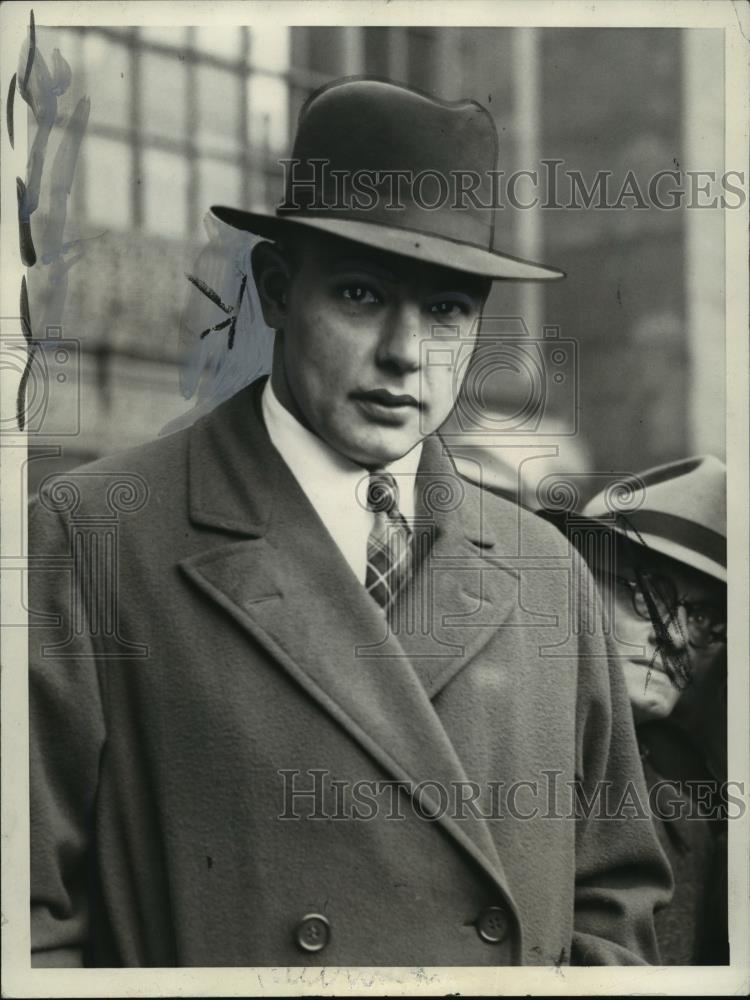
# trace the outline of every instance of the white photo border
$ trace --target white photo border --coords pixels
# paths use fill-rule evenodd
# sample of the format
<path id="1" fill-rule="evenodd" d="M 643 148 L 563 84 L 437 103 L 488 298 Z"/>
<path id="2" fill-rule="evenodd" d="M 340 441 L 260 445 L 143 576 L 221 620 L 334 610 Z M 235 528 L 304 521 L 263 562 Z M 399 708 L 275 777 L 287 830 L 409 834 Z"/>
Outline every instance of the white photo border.
<path id="1" fill-rule="evenodd" d="M 750 991 L 750 816 L 730 822 L 730 967 L 504 968 L 208 968 L 108 970 L 31 969 L 29 962 L 29 915 L 28 720 L 26 628 L 9 627 L 2 630 L 2 941 L 3 995 L 11 997 L 200 996 L 374 996 L 495 995 L 740 994 Z M 416 22 L 433 26 L 646 27 L 721 28 L 725 38 L 726 166 L 748 172 L 748 41 L 750 37 L 750 7 L 739 2 L 608 0 L 597 2 L 554 0 L 447 3 L 434 0 L 350 0 L 346 2 L 300 2 L 244 0 L 237 2 L 70 3 L 50 2 L 4 4 L 0 12 L 3 103 L 32 8 L 39 23 L 66 25 L 286 23 L 292 25 L 408 25 Z M 748 788 L 750 776 L 750 681 L 747 618 L 750 596 L 748 584 L 748 494 L 750 439 L 748 432 L 748 203 L 742 209 L 726 213 L 726 289 L 729 630 L 729 774 Z M 2 323 L 17 323 L 18 293 L 23 270 L 19 257 L 15 177 L 24 175 L 27 142 L 25 116 L 16 116 L 15 149 L 11 148 L 3 125 L 0 267 Z M 0 537 L 5 566 L 23 565 L 26 532 L 25 435 L 5 435 L 0 450 Z M 13 416 L 18 378 L 15 371 L 1 370 L 0 377 L 2 420 Z M 23 595 L 6 584 L 0 594 L 3 621 L 18 621 L 23 612 Z"/>

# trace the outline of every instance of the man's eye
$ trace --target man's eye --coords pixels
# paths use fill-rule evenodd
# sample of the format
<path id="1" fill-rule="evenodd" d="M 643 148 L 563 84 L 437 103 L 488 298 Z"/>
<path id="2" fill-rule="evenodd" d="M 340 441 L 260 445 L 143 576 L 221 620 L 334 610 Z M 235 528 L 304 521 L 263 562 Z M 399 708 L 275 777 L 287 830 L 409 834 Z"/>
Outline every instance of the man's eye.
<path id="1" fill-rule="evenodd" d="M 722 616 L 720 611 L 716 608 L 711 606 L 695 604 L 685 601 L 684 603 L 689 621 L 694 624 L 701 627 L 708 627 L 719 621 Z"/>
<path id="2" fill-rule="evenodd" d="M 432 314 L 444 319 L 453 319 L 468 313 L 468 307 L 465 303 L 449 300 L 435 303 L 429 307 Z"/>
<path id="3" fill-rule="evenodd" d="M 376 293 L 371 289 L 363 285 L 349 285 L 342 288 L 340 291 L 341 296 L 346 300 L 365 305 L 375 304 L 380 301 Z"/>

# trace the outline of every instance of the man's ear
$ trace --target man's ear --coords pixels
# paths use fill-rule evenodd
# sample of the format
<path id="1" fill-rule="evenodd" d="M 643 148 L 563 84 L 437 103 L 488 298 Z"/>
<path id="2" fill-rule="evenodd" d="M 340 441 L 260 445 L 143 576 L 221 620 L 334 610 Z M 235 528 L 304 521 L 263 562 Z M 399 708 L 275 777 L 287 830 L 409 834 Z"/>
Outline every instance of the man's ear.
<path id="1" fill-rule="evenodd" d="M 257 244 L 252 250 L 251 259 L 254 280 L 257 288 L 266 325 L 272 329 L 278 330 L 283 328 L 286 316 L 286 305 L 290 279 L 290 269 L 282 251 L 275 244 L 264 241 Z"/>

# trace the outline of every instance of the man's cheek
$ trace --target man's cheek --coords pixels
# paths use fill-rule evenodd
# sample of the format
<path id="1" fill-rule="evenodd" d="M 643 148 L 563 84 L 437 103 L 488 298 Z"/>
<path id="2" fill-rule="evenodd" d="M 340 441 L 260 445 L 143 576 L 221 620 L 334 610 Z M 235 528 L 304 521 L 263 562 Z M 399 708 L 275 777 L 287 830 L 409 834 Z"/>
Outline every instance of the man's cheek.
<path id="1" fill-rule="evenodd" d="M 421 401 L 430 419 L 441 423 L 454 407 L 457 395 L 456 374 L 453 370 L 449 371 L 441 371 L 435 370 L 431 375 L 423 379 L 422 386 Z"/>
<path id="2" fill-rule="evenodd" d="M 623 667 L 628 694 L 637 722 L 642 722 L 664 718 L 670 714 L 680 697 L 681 691 L 671 681 L 667 675 L 657 669 L 635 664 L 626 663 Z"/>

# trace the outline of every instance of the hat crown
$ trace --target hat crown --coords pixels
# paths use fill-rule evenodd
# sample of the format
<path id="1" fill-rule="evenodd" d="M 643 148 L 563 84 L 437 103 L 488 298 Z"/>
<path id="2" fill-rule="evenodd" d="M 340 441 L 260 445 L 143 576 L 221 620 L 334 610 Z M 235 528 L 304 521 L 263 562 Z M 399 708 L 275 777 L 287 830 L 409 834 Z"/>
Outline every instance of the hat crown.
<path id="1" fill-rule="evenodd" d="M 287 170 L 285 196 L 279 214 L 330 215 L 332 211 L 341 217 L 429 233 L 491 249 L 494 214 L 492 209 L 491 172 L 497 168 L 498 141 L 494 121 L 487 110 L 474 101 L 445 102 L 424 93 L 382 80 L 358 78 L 335 82 L 312 94 L 300 111 L 291 162 Z M 462 198 L 460 207 L 454 206 L 456 187 L 461 176 L 472 178 L 472 198 Z"/>
<path id="2" fill-rule="evenodd" d="M 330 84 L 312 94 L 301 108 L 292 156 L 304 161 L 313 158 L 330 157 L 333 165 L 343 169 L 392 170 L 399 169 L 417 173 L 421 170 L 449 171 L 454 170 L 488 171 L 495 169 L 497 158 L 497 134 L 493 120 L 488 111 L 476 102 L 469 100 L 446 102 L 418 91 L 382 80 L 356 79 Z"/>

